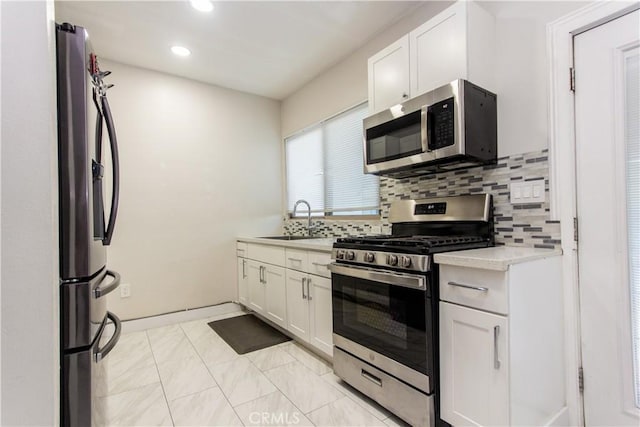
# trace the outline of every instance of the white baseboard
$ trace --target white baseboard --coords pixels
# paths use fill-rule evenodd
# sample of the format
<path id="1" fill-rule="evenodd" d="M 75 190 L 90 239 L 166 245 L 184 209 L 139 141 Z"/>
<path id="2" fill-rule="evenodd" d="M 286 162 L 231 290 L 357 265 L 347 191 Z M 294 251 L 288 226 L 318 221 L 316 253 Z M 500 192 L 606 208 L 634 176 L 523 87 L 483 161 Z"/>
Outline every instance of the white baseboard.
<path id="1" fill-rule="evenodd" d="M 125 321 L 122 322 L 122 332 L 125 333 L 140 331 L 179 323 L 212 317 L 234 312 L 242 311 L 242 307 L 238 304 L 230 302 L 212 306 L 206 307 L 159 315 L 144 318 Z"/>

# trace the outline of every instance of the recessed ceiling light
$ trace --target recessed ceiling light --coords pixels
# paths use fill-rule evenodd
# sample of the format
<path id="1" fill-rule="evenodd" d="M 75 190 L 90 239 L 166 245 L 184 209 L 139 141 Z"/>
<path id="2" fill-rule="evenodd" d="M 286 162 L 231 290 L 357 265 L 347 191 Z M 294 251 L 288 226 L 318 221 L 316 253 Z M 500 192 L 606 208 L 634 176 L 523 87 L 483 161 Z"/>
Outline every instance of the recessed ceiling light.
<path id="1" fill-rule="evenodd" d="M 184 47 L 180 46 L 172 46 L 171 49 L 172 52 L 176 55 L 184 57 L 189 56 L 191 53 L 192 52 L 188 49 Z"/>
<path id="2" fill-rule="evenodd" d="M 191 6 L 195 9 L 202 12 L 210 12 L 214 9 L 214 5 L 212 4 L 210 0 L 190 0 Z"/>

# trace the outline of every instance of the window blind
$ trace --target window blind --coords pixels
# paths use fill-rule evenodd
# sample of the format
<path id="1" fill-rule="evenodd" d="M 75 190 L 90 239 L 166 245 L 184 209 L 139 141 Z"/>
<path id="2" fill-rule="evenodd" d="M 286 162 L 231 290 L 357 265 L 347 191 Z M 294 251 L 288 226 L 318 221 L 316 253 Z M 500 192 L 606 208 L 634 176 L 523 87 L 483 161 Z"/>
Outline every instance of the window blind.
<path id="1" fill-rule="evenodd" d="M 366 103 L 323 122 L 317 126 L 285 140 L 286 150 L 287 185 L 287 210 L 292 212 L 295 201 L 303 198 L 309 202 L 314 213 L 328 215 L 352 215 L 377 214 L 379 210 L 379 181 L 377 176 L 363 174 L 363 134 L 362 121 L 368 112 Z"/>
<path id="2" fill-rule="evenodd" d="M 310 204 L 312 211 L 324 213 L 324 177 L 322 147 L 322 129 L 318 127 L 286 140 L 286 148 L 287 191 L 288 197 L 287 206 L 290 213 L 293 209 L 296 200 L 304 199 Z M 306 206 L 302 205 L 302 209 L 306 210 Z"/>

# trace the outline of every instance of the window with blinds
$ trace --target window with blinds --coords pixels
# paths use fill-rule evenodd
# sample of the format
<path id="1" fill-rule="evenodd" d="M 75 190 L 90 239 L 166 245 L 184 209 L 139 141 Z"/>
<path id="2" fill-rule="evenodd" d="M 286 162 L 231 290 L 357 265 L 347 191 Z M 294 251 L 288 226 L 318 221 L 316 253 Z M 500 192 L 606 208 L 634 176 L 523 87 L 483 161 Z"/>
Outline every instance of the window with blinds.
<path id="1" fill-rule="evenodd" d="M 338 115 L 285 140 L 287 195 L 287 212 L 292 213 L 295 202 L 301 199 L 308 201 L 314 216 L 367 215 L 379 215 L 379 182 L 377 176 L 363 174 L 363 136 L 362 121 L 368 112 L 366 103 Z M 302 206 L 302 213 L 306 216 L 306 207 Z"/>

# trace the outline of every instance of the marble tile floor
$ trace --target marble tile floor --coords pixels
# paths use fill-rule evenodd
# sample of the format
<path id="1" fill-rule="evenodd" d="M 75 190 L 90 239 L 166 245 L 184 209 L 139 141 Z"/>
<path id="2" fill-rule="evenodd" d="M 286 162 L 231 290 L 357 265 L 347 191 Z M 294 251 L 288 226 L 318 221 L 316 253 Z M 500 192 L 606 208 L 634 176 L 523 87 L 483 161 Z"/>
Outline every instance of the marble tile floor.
<path id="1" fill-rule="evenodd" d="M 244 314 L 238 311 L 220 316 L 122 335 L 119 343 L 105 360 L 107 384 L 100 398 L 105 408 L 106 424 L 112 426 L 273 426 L 293 425 L 311 426 L 407 426 L 403 422 L 383 408 L 336 377 L 327 362 L 293 341 L 240 356 L 206 324 L 211 321 Z"/>

